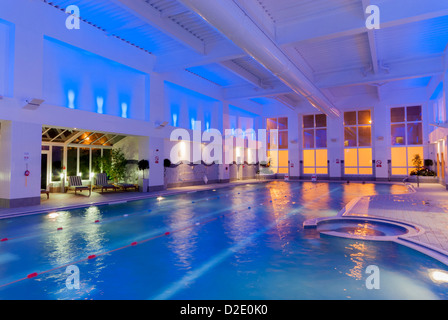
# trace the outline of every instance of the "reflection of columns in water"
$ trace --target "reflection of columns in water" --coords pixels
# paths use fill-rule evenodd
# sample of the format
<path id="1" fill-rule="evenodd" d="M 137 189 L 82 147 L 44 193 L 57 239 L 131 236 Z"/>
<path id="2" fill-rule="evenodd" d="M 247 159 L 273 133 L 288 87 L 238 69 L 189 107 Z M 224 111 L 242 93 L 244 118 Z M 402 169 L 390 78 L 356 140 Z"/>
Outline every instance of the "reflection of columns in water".
<path id="1" fill-rule="evenodd" d="M 260 228 L 260 222 L 259 224 L 260 217 L 256 214 L 254 209 L 243 209 L 232 214 L 231 214 L 222 220 L 224 228 L 229 239 L 236 243 L 243 241 L 257 232 Z M 247 199 L 244 195 L 244 191 L 242 191 L 240 195 L 233 197 L 229 196 L 228 200 L 229 202 L 229 208 L 247 208 Z M 254 258 L 249 256 L 244 256 L 249 248 L 255 245 L 253 242 L 249 242 L 248 245 L 235 252 L 234 256 L 238 263 L 244 262 L 243 257 L 251 260 Z"/>
<path id="2" fill-rule="evenodd" d="M 197 250 L 198 228 L 190 227 L 193 219 L 194 219 L 194 214 L 193 210 L 183 208 L 179 208 L 174 210 L 170 216 L 171 221 L 169 223 L 171 230 L 180 230 L 171 234 L 169 243 L 169 247 L 173 253 L 177 256 L 179 266 L 184 269 L 191 269 L 191 265 L 193 258 L 193 252 Z"/>
<path id="3" fill-rule="evenodd" d="M 272 214 L 271 219 L 275 221 L 275 229 L 271 229 L 276 231 L 276 237 L 273 242 L 281 241 L 281 247 L 284 247 L 288 244 L 287 237 L 291 232 L 293 230 L 293 226 L 291 224 L 291 219 L 284 219 L 285 215 L 288 215 L 290 211 L 290 207 L 292 203 L 290 199 L 285 197 L 285 195 L 291 195 L 291 185 L 293 184 L 288 183 L 278 182 L 275 186 L 271 186 L 269 189 L 272 209 Z"/>
<path id="4" fill-rule="evenodd" d="M 83 251 L 87 254 L 94 254 L 99 253 L 104 251 L 105 242 L 106 240 L 104 236 L 105 235 L 104 231 L 101 231 L 101 225 L 98 223 L 93 223 L 98 220 L 101 221 L 102 215 L 100 210 L 97 206 L 93 206 L 86 209 L 84 217 L 86 225 L 82 230 L 82 235 L 84 240 L 86 244 L 86 247 Z M 97 272 L 101 271 L 99 267 L 102 265 L 102 259 L 95 259 L 96 267 L 95 271 Z"/>
<path id="5" fill-rule="evenodd" d="M 371 183 L 364 184 L 360 183 L 351 183 L 349 184 L 344 184 L 342 185 L 343 189 L 343 197 L 342 199 L 344 207 L 346 205 L 352 200 L 357 197 L 367 195 L 376 195 L 377 191 L 375 190 L 376 186 L 375 184 Z"/>
<path id="6" fill-rule="evenodd" d="M 307 218 L 311 218 L 323 216 L 327 210 L 332 207 L 331 200 L 330 183 L 308 182 L 303 182 L 299 200 L 301 204 L 307 205 L 307 209 L 302 212 L 302 215 Z M 330 215 L 334 215 L 333 211 Z M 317 197 L 320 200 L 316 201 Z"/>
<path id="7" fill-rule="evenodd" d="M 365 271 L 368 265 L 372 264 L 376 257 L 376 251 L 375 246 L 371 246 L 364 242 L 356 242 L 344 247 L 347 252 L 347 256 L 354 265 L 346 273 L 346 275 L 353 278 L 357 280 L 363 280 L 366 276 Z"/>
<path id="8" fill-rule="evenodd" d="M 45 250 L 48 254 L 49 259 L 52 265 L 63 265 L 71 261 L 78 250 L 78 247 L 74 246 L 72 241 L 73 233 L 69 232 L 52 232 L 48 234 L 48 241 L 45 242 Z M 46 216 L 45 224 L 48 225 L 48 229 L 54 229 L 55 226 L 65 228 L 70 228 L 71 216 L 70 212 L 64 212 L 53 212 Z"/>

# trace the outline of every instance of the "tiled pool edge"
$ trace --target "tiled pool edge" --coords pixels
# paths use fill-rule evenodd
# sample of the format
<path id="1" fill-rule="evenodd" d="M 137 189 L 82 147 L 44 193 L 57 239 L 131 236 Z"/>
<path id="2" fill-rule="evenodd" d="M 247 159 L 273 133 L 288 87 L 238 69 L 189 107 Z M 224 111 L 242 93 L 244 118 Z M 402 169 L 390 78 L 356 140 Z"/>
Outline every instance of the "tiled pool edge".
<path id="1" fill-rule="evenodd" d="M 170 189 L 139 196 L 133 196 L 126 198 L 104 201 L 92 202 L 88 202 L 77 205 L 73 205 L 49 207 L 45 207 L 37 209 L 27 209 L 27 207 L 23 207 L 23 211 L 7 214 L 0 214 L 0 220 L 5 219 L 34 215 L 55 211 L 60 211 L 84 208 L 95 206 L 111 205 L 159 197 L 160 196 L 168 196 L 180 194 L 185 194 L 194 192 L 238 186 L 238 185 L 266 183 L 274 180 L 259 180 L 257 181 L 246 181 L 226 183 L 214 184 L 206 186 L 203 185 L 195 187 L 192 186 L 193 189 Z"/>
<path id="2" fill-rule="evenodd" d="M 335 217 L 325 217 L 306 220 L 303 224 L 303 228 L 317 228 L 318 222 L 329 220 L 357 218 L 361 220 L 383 221 L 386 222 L 402 224 L 411 226 L 419 230 L 423 233 L 426 232 L 424 228 L 415 224 L 397 219 L 367 216 L 351 215 L 351 212 L 357 203 L 361 200 L 369 196 L 363 196 L 361 197 L 357 197 L 353 199 L 345 206 L 338 213 Z M 382 237 L 381 241 L 389 241 L 405 246 L 428 256 L 448 266 L 448 251 L 438 247 L 410 238 L 411 237 L 415 236 L 415 234 L 411 234 L 409 235 L 405 235 L 390 237 Z M 381 239 L 375 239 L 375 237 L 371 237 L 362 239 L 350 236 L 345 236 L 345 238 L 366 241 L 378 241 Z M 412 184 L 408 183 L 404 184 L 408 188 L 409 194 L 417 193 L 417 191 Z M 341 236 L 340 234 L 330 233 L 326 232 L 322 234 L 330 236 Z"/>
<path id="3" fill-rule="evenodd" d="M 15 208 L 19 210 L 22 209 L 24 210 L 12 213 L 0 213 L 0 220 L 5 219 L 40 214 L 53 211 L 59 211 L 76 209 L 89 207 L 92 206 L 97 206 L 122 203 L 152 198 L 160 196 L 166 196 L 192 192 L 203 191 L 213 189 L 223 188 L 247 184 L 254 184 L 278 181 L 284 181 L 283 179 L 262 179 L 260 180 L 248 180 L 236 181 L 225 183 L 221 183 L 206 185 L 201 185 L 186 187 L 184 187 L 189 189 L 180 189 L 178 188 L 152 192 L 148 194 L 113 200 L 113 199 L 105 201 L 87 202 L 81 204 L 46 207 L 35 209 L 31 209 L 28 207 Z M 332 183 L 347 183 L 344 181 L 340 181 L 320 180 L 317 182 Z M 372 181 L 368 183 L 391 184 L 400 184 L 397 182 L 386 182 Z M 310 182 L 308 181 L 285 181 L 286 182 Z M 362 182 L 353 182 L 357 184 Z"/>

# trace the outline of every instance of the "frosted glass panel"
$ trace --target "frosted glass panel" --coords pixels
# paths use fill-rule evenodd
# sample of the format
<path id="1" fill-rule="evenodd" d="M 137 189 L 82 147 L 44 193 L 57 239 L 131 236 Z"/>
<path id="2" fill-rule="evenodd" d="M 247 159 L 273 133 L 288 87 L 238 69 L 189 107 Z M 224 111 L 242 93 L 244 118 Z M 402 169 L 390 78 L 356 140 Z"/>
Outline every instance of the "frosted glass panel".
<path id="1" fill-rule="evenodd" d="M 308 116 L 303 116 L 303 127 L 306 128 L 314 128 L 314 115 L 306 115 Z"/>
<path id="2" fill-rule="evenodd" d="M 395 123 L 396 122 L 404 122 L 405 120 L 405 109 L 404 107 L 400 107 L 398 108 L 391 108 L 391 122 Z"/>
<path id="3" fill-rule="evenodd" d="M 408 123 L 407 126 L 407 133 L 408 145 L 411 144 L 421 144 L 423 143 L 422 138 L 422 123 Z"/>
<path id="4" fill-rule="evenodd" d="M 359 146 L 363 147 L 366 146 L 371 146 L 371 127 L 369 126 L 360 126 L 359 128 L 358 126 L 359 142 Z"/>
<path id="5" fill-rule="evenodd" d="M 421 121 L 422 119 L 422 117 L 421 106 L 413 106 L 411 107 L 407 107 L 406 114 L 407 112 L 407 121 Z"/>
<path id="6" fill-rule="evenodd" d="M 304 130 L 303 141 L 303 147 L 306 148 L 314 148 L 314 130 Z"/>
<path id="7" fill-rule="evenodd" d="M 344 146 L 347 147 L 356 147 L 357 145 L 357 138 L 356 127 L 346 127 L 344 130 Z"/>
<path id="8" fill-rule="evenodd" d="M 345 112 L 344 115 L 344 125 L 355 125 L 357 124 L 356 119 L 356 112 L 354 111 L 352 112 Z"/>
<path id="9" fill-rule="evenodd" d="M 345 149 L 345 166 L 348 167 L 357 167 L 358 165 L 358 161 L 357 156 L 358 158 L 357 149 Z"/>
<path id="10" fill-rule="evenodd" d="M 316 148 L 326 148 L 327 146 L 327 130 L 325 129 L 316 129 L 315 133 L 316 135 Z"/>
<path id="11" fill-rule="evenodd" d="M 405 130 L 405 124 L 392 124 L 391 127 L 391 144 L 394 145 L 406 145 Z"/>

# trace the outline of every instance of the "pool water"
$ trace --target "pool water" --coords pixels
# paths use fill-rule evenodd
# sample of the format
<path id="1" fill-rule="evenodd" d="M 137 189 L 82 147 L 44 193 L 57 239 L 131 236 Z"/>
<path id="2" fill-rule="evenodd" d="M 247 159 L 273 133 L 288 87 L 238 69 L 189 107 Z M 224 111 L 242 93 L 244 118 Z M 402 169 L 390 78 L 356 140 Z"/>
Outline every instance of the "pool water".
<path id="1" fill-rule="evenodd" d="M 343 206 L 356 196 L 407 192 L 405 187 L 400 185 L 293 182 L 274 181 L 265 183 L 249 184 L 117 204 L 100 206 L 0 220 L 0 239 L 9 239 L 0 243 L 0 299 L 266 299 L 447 299 L 448 283 L 432 279 L 432 271 L 444 275 L 448 268 L 437 261 L 403 246 L 387 242 L 372 242 L 311 235 L 303 230 L 302 225 L 306 219 L 336 215 Z M 380 273 L 380 289 L 368 289 L 366 267 L 376 265 Z M 79 289 L 67 285 L 67 279 L 73 275 L 66 268 L 75 265 L 78 271 Z"/>

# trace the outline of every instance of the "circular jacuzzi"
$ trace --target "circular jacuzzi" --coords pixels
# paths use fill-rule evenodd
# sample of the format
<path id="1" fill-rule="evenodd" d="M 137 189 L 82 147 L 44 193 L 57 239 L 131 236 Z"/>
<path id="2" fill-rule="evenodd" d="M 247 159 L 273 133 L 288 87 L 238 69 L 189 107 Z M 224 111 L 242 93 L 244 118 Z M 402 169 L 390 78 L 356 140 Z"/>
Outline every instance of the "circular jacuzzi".
<path id="1" fill-rule="evenodd" d="M 333 236 L 369 240 L 389 241 L 405 235 L 407 236 L 418 234 L 421 230 L 413 225 L 384 220 L 380 219 L 368 218 L 342 217 L 331 217 L 333 218 L 314 219 L 306 223 L 305 228 L 315 228 L 320 234 Z"/>

